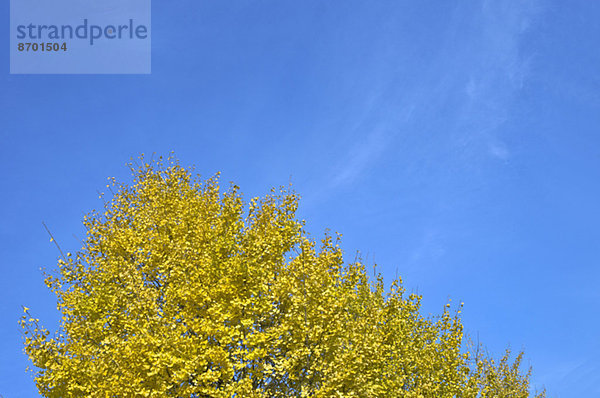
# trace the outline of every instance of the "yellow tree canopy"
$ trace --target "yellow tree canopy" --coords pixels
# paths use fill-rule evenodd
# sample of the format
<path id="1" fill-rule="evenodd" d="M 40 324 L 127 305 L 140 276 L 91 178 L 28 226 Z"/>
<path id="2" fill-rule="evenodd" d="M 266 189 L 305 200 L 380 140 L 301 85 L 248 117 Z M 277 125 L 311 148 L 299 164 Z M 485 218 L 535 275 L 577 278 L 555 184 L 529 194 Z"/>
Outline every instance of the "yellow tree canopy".
<path id="1" fill-rule="evenodd" d="M 405 294 L 399 279 L 386 291 L 381 277 L 369 281 L 363 262 L 344 263 L 338 237 L 327 235 L 318 243 L 306 234 L 304 222 L 296 218 L 299 196 L 285 189 L 273 190 L 262 199 L 254 198 L 246 205 L 236 185 L 222 191 L 217 177 L 203 181 L 171 159 L 145 163 L 142 157 L 142 166 L 132 166 L 133 182 L 129 185 L 112 183 L 116 190 L 102 213 L 92 213 L 83 220 L 88 233 L 82 249 L 59 260 L 57 272 L 47 275 L 46 284 L 57 295 L 58 309 L 63 315 L 59 329 L 52 335 L 26 309 L 21 323 L 25 331 L 25 349 L 34 366 L 35 378 L 40 393 L 46 397 L 510 397 L 529 397 L 529 375 L 520 371 L 521 354 L 510 364 L 508 354 L 497 363 L 465 348 L 459 309 L 452 314 L 448 304 L 438 317 L 420 315 L 420 296 Z"/>

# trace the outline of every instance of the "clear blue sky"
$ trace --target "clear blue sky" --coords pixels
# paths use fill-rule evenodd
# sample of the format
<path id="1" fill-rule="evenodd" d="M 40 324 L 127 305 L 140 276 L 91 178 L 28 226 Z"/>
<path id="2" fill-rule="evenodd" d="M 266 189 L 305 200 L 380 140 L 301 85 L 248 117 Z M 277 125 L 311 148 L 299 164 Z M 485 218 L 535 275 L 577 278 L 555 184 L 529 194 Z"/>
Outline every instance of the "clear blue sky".
<path id="1" fill-rule="evenodd" d="M 153 1 L 151 76 L 95 76 L 9 75 L 8 29 L 3 29 L 0 44 L 0 186 L 0 241 L 2 276 L 0 283 L 0 393 L 5 397 L 36 397 L 33 381 L 27 373 L 18 322 L 23 304 L 52 328 L 57 322 L 54 297 L 45 289 L 39 267 L 54 267 L 58 255 L 41 224 L 44 220 L 66 251 L 78 250 L 82 215 L 101 204 L 95 191 L 104 189 L 107 176 L 128 179 L 127 161 L 141 152 L 167 154 L 173 150 L 184 165 L 193 165 L 205 177 L 222 170 L 224 181 L 234 180 L 249 197 L 292 180 L 302 199 L 300 214 L 316 237 L 327 227 L 344 234 L 344 248 L 350 259 L 358 249 L 376 263 L 388 283 L 398 272 L 408 290 L 424 294 L 424 312 L 439 312 L 448 299 L 465 302 L 464 317 L 467 332 L 484 343 L 495 356 L 507 346 L 526 350 L 526 362 L 534 366 L 533 386 L 546 386 L 550 397 L 600 397 L 600 85 L 600 2 L 583 1 L 253 1 Z M 8 27 L 8 1 L 0 5 L 1 18 Z"/>

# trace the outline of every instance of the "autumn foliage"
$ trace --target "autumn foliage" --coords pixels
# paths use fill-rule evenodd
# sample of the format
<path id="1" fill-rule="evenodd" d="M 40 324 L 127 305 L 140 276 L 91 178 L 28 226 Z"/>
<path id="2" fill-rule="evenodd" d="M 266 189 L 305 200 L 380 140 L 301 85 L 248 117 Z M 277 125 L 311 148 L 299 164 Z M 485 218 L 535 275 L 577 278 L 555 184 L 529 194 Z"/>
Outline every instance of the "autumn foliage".
<path id="1" fill-rule="evenodd" d="M 57 295 L 58 309 L 63 315 L 59 330 L 52 334 L 26 311 L 21 323 L 25 331 L 25 349 L 34 366 L 35 382 L 44 397 L 470 397 L 529 397 L 529 375 L 520 371 L 521 354 L 511 363 L 508 354 L 496 363 L 465 344 L 459 310 L 447 305 L 439 316 L 420 315 L 420 295 L 406 294 L 399 279 L 387 291 L 380 276 L 370 281 L 362 261 L 344 263 L 338 239 L 327 234 L 318 242 L 310 238 L 296 214 L 299 197 L 285 188 L 245 203 L 235 184 L 222 191 L 217 178 L 202 181 L 172 159 L 145 163 L 132 167 L 133 181 L 130 185 L 111 183 L 114 193 L 101 212 L 84 217 L 87 234 L 82 249 L 59 260 L 57 271 L 47 275 L 46 284 Z"/>

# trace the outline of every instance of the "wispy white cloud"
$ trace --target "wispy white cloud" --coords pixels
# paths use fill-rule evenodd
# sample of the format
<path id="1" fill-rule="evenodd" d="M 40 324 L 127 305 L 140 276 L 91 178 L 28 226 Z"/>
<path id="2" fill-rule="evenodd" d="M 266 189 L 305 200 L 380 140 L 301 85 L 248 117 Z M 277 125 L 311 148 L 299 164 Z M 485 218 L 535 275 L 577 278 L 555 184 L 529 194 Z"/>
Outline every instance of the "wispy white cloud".
<path id="1" fill-rule="evenodd" d="M 537 10 L 536 2 L 532 1 L 514 2 L 485 0 L 479 12 L 481 24 L 478 28 L 476 42 L 478 50 L 471 53 L 466 57 L 471 59 L 471 64 L 468 68 L 468 78 L 464 86 L 465 100 L 459 113 L 457 127 L 463 129 L 463 133 L 475 139 L 481 148 L 486 149 L 489 156 L 506 161 L 511 155 L 511 150 L 497 130 L 510 118 L 514 100 L 523 86 L 530 72 L 532 55 L 524 52 L 522 42 L 524 35 L 532 26 Z"/>
<path id="2" fill-rule="evenodd" d="M 506 160 L 509 158 L 510 154 L 508 150 L 506 145 L 502 142 L 499 141 L 497 142 L 490 141 L 488 145 L 489 145 L 489 149 L 490 153 L 492 156 L 501 160 Z"/>
<path id="3" fill-rule="evenodd" d="M 594 355 L 589 355 L 587 359 L 566 361 L 553 361 L 553 366 L 540 374 L 534 374 L 534 378 L 531 383 L 540 389 L 544 386 L 552 385 L 555 386 L 560 386 L 560 391 L 564 392 L 568 392 L 569 396 L 597 396 L 594 394 L 600 394 L 600 368 Z"/>
<path id="4" fill-rule="evenodd" d="M 399 123 L 396 121 L 391 123 L 388 121 L 380 121 L 371 127 L 369 133 L 362 137 L 353 145 L 349 149 L 346 156 L 334 172 L 332 180 L 332 186 L 336 186 L 351 183 L 366 169 L 370 166 L 370 163 L 389 147 L 393 139 L 399 133 Z M 408 106 L 399 111 L 399 118 L 404 122 L 410 118 L 413 108 Z M 359 126 L 358 128 L 363 128 L 363 126 Z"/>
<path id="5" fill-rule="evenodd" d="M 418 269 L 422 269 L 423 264 L 437 264 L 438 260 L 443 257 L 446 251 L 444 243 L 444 238 L 442 230 L 440 228 L 429 226 L 421 233 L 419 242 L 410 254 L 404 266 L 406 267 L 404 271 L 408 273 L 412 272 Z"/>
<path id="6" fill-rule="evenodd" d="M 397 75 L 392 67 L 378 70 L 377 87 L 372 90 L 363 113 L 349 116 L 355 118 L 355 130 L 347 135 L 355 138 L 355 142 L 347 146 L 346 155 L 334 162 L 330 179 L 330 187 L 353 183 L 362 173 L 369 169 L 383 152 L 393 150 L 402 153 L 395 139 L 399 134 L 413 134 L 414 125 L 426 125 L 437 118 L 445 130 L 431 140 L 439 139 L 444 134 L 453 136 L 455 145 L 469 156 L 468 162 L 474 157 L 484 158 L 489 157 L 505 161 L 511 159 L 511 149 L 499 130 L 504 123 L 509 120 L 515 98 L 523 87 L 530 71 L 531 55 L 524 53 L 521 42 L 525 33 L 532 27 L 537 8 L 534 1 L 515 2 L 486 0 L 474 9 L 472 3 L 461 3 L 456 7 L 447 27 L 446 41 L 440 42 L 435 55 L 421 69 L 419 74 L 412 76 Z M 442 111 L 449 107 L 453 109 L 441 117 Z M 390 90 L 398 90 L 397 95 L 390 95 Z"/>

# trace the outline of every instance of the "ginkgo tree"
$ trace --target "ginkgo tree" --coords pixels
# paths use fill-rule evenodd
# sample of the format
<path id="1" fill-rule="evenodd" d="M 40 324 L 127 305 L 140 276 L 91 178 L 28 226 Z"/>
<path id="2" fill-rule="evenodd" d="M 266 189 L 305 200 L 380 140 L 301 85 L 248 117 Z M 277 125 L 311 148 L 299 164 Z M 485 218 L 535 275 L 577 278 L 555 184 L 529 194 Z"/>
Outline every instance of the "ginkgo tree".
<path id="1" fill-rule="evenodd" d="M 172 158 L 148 162 L 142 157 L 139 164 L 130 164 L 133 176 L 131 184 L 118 183 L 112 178 L 109 186 L 113 194 L 102 210 L 83 217 L 87 235 L 79 251 L 61 256 L 56 270 L 46 274 L 45 284 L 55 293 L 62 318 L 58 330 L 51 334 L 26 308 L 21 324 L 38 391 L 45 397 L 487 397 L 529 397 L 529 374 L 521 371 L 522 352 L 511 363 L 508 352 L 497 362 L 465 343 L 459 308 L 452 310 L 449 303 L 437 317 L 420 314 L 420 296 L 406 293 L 398 279 L 386 290 L 382 278 L 369 279 L 363 261 L 343 262 L 340 237 L 327 234 L 318 242 L 311 238 L 296 215 L 299 197 L 289 189 L 272 190 L 268 195 L 245 202 L 235 184 L 222 190 L 217 177 L 202 180 Z"/>

